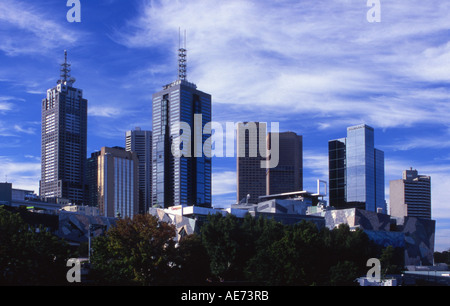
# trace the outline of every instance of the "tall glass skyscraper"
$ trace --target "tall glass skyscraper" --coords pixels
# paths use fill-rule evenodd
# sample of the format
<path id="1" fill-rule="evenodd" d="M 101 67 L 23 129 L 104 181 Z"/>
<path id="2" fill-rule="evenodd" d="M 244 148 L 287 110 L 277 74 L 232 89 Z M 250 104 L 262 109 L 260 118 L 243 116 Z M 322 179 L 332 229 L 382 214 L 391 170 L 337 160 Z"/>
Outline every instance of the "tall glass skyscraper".
<path id="1" fill-rule="evenodd" d="M 163 90 L 153 94 L 152 109 L 153 124 L 152 129 L 153 136 L 152 145 L 152 205 L 158 205 L 162 207 L 167 207 L 175 205 L 194 205 L 206 207 L 211 207 L 211 158 L 204 155 L 204 151 L 209 149 L 204 145 L 210 134 L 203 134 L 203 129 L 206 124 L 211 121 L 211 95 L 198 90 L 196 85 L 185 80 L 185 75 L 180 74 L 179 79 L 167 85 L 163 86 Z M 180 156 L 172 152 L 173 146 L 187 153 Z M 175 141 L 177 138 L 182 140 L 179 146 Z M 185 128 L 190 127 L 190 132 Z"/>
<path id="2" fill-rule="evenodd" d="M 67 61 L 67 53 L 65 50 L 65 61 L 61 66 L 61 78 L 55 87 L 47 90 L 47 97 L 42 100 L 41 158 L 40 195 L 47 198 L 61 198 L 68 199 L 75 204 L 85 204 L 87 189 L 85 180 L 87 136 L 87 100 L 83 98 L 83 90 L 73 87 L 75 79 L 70 77 L 70 65 Z"/>
<path id="3" fill-rule="evenodd" d="M 356 207 L 371 211 L 386 213 L 386 207 L 384 187 L 384 152 L 374 148 L 374 129 L 364 124 L 347 128 L 347 138 L 329 141 L 329 171 L 330 205 L 339 208 Z"/>

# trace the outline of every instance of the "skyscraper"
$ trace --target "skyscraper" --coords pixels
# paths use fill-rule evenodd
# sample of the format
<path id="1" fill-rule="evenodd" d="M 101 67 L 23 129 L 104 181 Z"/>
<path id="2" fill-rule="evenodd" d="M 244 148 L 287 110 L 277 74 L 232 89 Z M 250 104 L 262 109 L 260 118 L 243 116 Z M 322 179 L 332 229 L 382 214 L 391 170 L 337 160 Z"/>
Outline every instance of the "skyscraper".
<path id="1" fill-rule="evenodd" d="M 120 147 L 103 147 L 98 158 L 98 180 L 97 184 L 98 196 L 98 207 L 101 215 L 108 217 L 132 217 L 138 213 L 139 196 L 138 181 L 138 160 L 135 153 L 125 151 L 125 149 Z"/>
<path id="2" fill-rule="evenodd" d="M 153 94 L 152 103 L 152 114 L 153 120 L 152 131 L 153 135 L 152 146 L 152 205 L 158 205 L 164 207 L 176 205 L 195 205 L 207 207 L 211 207 L 211 158 L 204 154 L 204 150 L 208 150 L 204 143 L 211 136 L 203 133 L 203 129 L 207 123 L 211 121 L 211 95 L 198 90 L 196 85 L 186 80 L 186 48 L 179 48 L 179 75 L 177 80 L 167 85 L 163 86 L 163 90 Z M 182 150 L 183 154 L 173 154 L 174 151 Z"/>
<path id="3" fill-rule="evenodd" d="M 267 168 L 266 176 L 267 180 L 266 185 L 267 189 L 266 194 L 269 195 L 289 192 L 300 191 L 303 189 L 303 171 L 302 140 L 302 136 L 292 132 L 283 132 L 278 133 L 279 143 L 279 154 L 278 165 L 273 168 Z M 272 137 L 273 133 L 269 132 L 267 136 L 267 143 L 272 144 Z"/>
<path id="4" fill-rule="evenodd" d="M 395 217 L 403 217 L 407 216 L 420 218 L 431 219 L 431 180 L 430 176 L 423 175 L 419 175 L 417 170 L 412 169 L 403 171 L 402 179 L 390 181 L 390 191 L 389 195 L 390 199 L 390 214 Z"/>
<path id="5" fill-rule="evenodd" d="M 261 154 L 261 150 L 266 150 L 266 142 L 267 124 L 262 122 L 246 122 L 237 124 L 237 150 L 238 154 L 237 159 L 237 201 L 239 202 L 244 200 L 249 203 L 258 203 L 258 197 L 266 195 L 267 184 L 266 181 L 266 168 L 264 165 L 266 158 Z"/>
<path id="6" fill-rule="evenodd" d="M 83 98 L 83 90 L 73 87 L 75 79 L 70 76 L 70 65 L 67 61 L 67 53 L 65 50 L 65 60 L 61 67 L 61 78 L 55 87 L 47 90 L 47 97 L 42 102 L 41 160 L 40 195 L 47 198 L 65 198 L 76 204 L 81 204 L 85 203 L 86 189 L 85 177 L 86 165 L 87 123 L 87 100 Z"/>
<path id="7" fill-rule="evenodd" d="M 149 207 L 151 207 L 151 184 L 152 172 L 151 162 L 152 154 L 151 156 L 152 140 L 152 131 L 141 130 L 138 126 L 134 130 L 126 131 L 126 151 L 133 152 L 136 154 L 139 161 L 139 212 L 142 213 L 147 212 Z"/>
<path id="8" fill-rule="evenodd" d="M 356 207 L 371 211 L 387 213 L 384 190 L 384 152 L 374 148 L 374 129 L 364 124 L 347 128 L 347 137 L 342 139 L 333 140 L 329 142 L 329 181 L 330 195 L 329 200 L 331 205 L 338 208 Z"/>
<path id="9" fill-rule="evenodd" d="M 87 159 L 86 168 L 86 178 L 88 189 L 86 205 L 98 207 L 98 157 L 101 153 L 101 151 L 97 151 L 92 153 L 91 152 L 91 157 Z"/>

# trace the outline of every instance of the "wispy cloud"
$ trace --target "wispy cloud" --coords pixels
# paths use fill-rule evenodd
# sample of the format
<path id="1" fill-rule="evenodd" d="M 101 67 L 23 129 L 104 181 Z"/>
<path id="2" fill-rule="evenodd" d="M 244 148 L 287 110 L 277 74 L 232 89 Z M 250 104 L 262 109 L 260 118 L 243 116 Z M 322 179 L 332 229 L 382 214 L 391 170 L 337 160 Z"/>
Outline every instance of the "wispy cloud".
<path id="1" fill-rule="evenodd" d="M 82 36 L 78 31 L 71 30 L 61 23 L 57 22 L 60 18 L 55 18 L 53 14 L 38 8 L 36 4 L 28 2 L 7 0 L 0 1 L 0 23 L 2 27 L 0 34 L 0 50 L 4 51 L 7 55 L 12 56 L 23 54 L 37 53 L 41 54 L 60 46 L 67 46 L 72 45 L 78 41 Z"/>
<path id="2" fill-rule="evenodd" d="M 101 117 L 108 117 L 108 118 L 120 116 L 122 114 L 122 110 L 120 108 L 111 106 L 92 106 L 88 108 L 88 113 L 90 116 Z"/>
<path id="3" fill-rule="evenodd" d="M 214 94 L 215 102 L 238 106 L 245 110 L 251 105 L 259 105 L 258 109 L 279 114 L 289 112 L 300 114 L 313 113 L 322 118 L 330 118 L 330 123 L 334 123 L 334 118 L 349 118 L 354 121 L 371 123 L 376 127 L 408 126 L 425 121 L 445 122 L 450 114 L 450 109 L 442 102 L 443 88 L 427 87 L 428 82 L 448 80 L 448 71 L 450 48 L 444 33 L 450 26 L 447 16 L 450 12 L 450 5 L 432 1 L 438 9 L 431 9 L 429 3 L 414 1 L 407 6 L 393 2 L 383 2 L 383 22 L 371 25 L 365 18 L 368 9 L 365 2 L 357 1 L 264 1 L 190 1 L 188 5 L 181 1 L 163 1 L 143 1 L 139 16 L 132 20 L 114 36 L 116 41 L 132 48 L 168 48 L 173 51 L 170 60 L 175 63 L 175 52 L 178 42 L 177 32 L 180 26 L 187 29 L 188 65 L 188 77 Z M 426 89 L 426 96 L 412 95 Z M 430 44 L 430 35 L 440 38 Z M 415 7 L 416 13 L 411 15 L 411 7 Z M 322 128 L 326 128 L 328 123 L 322 123 Z"/>
<path id="4" fill-rule="evenodd" d="M 23 128 L 23 127 L 17 124 L 15 124 L 13 128 L 14 128 L 14 130 L 20 133 L 30 134 L 31 135 L 35 134 L 35 129 L 31 128 L 32 127 L 27 128 Z"/>

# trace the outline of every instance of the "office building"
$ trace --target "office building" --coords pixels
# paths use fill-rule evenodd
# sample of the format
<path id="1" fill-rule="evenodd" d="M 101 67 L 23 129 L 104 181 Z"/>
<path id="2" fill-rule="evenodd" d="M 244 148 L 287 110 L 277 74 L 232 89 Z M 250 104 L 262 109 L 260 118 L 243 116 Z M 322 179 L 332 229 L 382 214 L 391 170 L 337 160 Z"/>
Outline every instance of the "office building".
<path id="1" fill-rule="evenodd" d="M 98 158 L 98 206 L 100 215 L 107 217 L 132 217 L 138 213 L 139 198 L 138 179 L 139 181 L 138 164 L 138 158 L 133 152 L 127 152 L 124 148 L 118 147 L 103 147 Z"/>
<path id="2" fill-rule="evenodd" d="M 66 198 L 76 205 L 85 203 L 86 189 L 85 177 L 86 163 L 87 125 L 87 100 L 83 98 L 83 90 L 73 87 L 75 79 L 70 76 L 70 65 L 67 61 L 67 52 L 65 52 L 65 61 L 61 66 L 61 78 L 55 87 L 47 90 L 47 97 L 42 102 L 41 160 L 40 196 L 47 198 Z"/>
<path id="3" fill-rule="evenodd" d="M 374 147 L 374 129 L 364 124 L 347 128 L 347 137 L 329 141 L 329 199 L 330 205 L 339 208 L 349 208 L 353 207 L 375 212 L 380 212 L 387 213 L 386 208 L 384 185 L 384 152 Z"/>
<path id="4" fill-rule="evenodd" d="M 266 173 L 266 157 L 261 152 L 265 152 L 267 148 L 266 144 L 267 138 L 267 124 L 262 122 L 245 122 L 237 124 L 237 171 L 237 202 L 258 203 L 258 197 L 266 195 L 267 190 Z"/>
<path id="5" fill-rule="evenodd" d="M 154 94 L 152 99 L 152 205 L 163 207 L 168 207 L 176 205 L 181 205 L 211 207 L 211 158 L 204 154 L 204 150 L 211 150 L 205 142 L 211 135 L 203 132 L 205 125 L 211 121 L 211 95 L 197 89 L 196 84 L 186 81 L 186 48 L 179 48 L 179 75 L 176 81 L 164 86 L 162 90 Z M 173 154 L 173 149 L 178 152 Z"/>
<path id="6" fill-rule="evenodd" d="M 302 136 L 292 132 L 283 132 L 278 133 L 279 149 L 279 154 L 278 165 L 273 168 L 267 168 L 266 177 L 266 194 L 268 195 L 299 191 L 303 190 L 303 167 L 302 144 Z M 271 145 L 273 133 L 271 131 L 267 136 L 267 143 Z"/>
<path id="7" fill-rule="evenodd" d="M 98 157 L 101 153 L 101 151 L 97 151 L 92 153 L 91 152 L 91 157 L 87 159 L 86 166 L 86 175 L 87 189 L 88 189 L 86 205 L 91 206 L 98 206 L 98 197 L 97 199 L 98 192 L 97 187 L 98 189 Z"/>
<path id="8" fill-rule="evenodd" d="M 136 127 L 135 130 L 126 131 L 126 151 L 133 152 L 136 154 L 139 161 L 139 212 L 142 213 L 147 212 L 149 207 L 151 207 L 151 199 L 152 167 L 151 159 L 152 157 L 151 153 L 152 143 L 152 132 Z"/>
<path id="9" fill-rule="evenodd" d="M 390 214 L 394 217 L 415 217 L 427 219 L 431 219 L 431 176 L 419 175 L 417 170 L 409 169 L 411 170 L 404 170 L 403 173 L 402 179 L 390 181 L 390 191 L 389 195 L 390 199 Z"/>

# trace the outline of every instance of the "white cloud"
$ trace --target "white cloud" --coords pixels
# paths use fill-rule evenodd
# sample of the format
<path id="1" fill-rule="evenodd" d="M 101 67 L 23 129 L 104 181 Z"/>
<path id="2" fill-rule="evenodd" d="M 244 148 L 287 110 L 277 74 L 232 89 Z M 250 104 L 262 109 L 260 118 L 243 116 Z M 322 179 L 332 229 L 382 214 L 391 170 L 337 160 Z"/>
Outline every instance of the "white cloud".
<path id="1" fill-rule="evenodd" d="M 17 124 L 15 124 L 13 128 L 14 128 L 14 130 L 20 133 L 30 134 L 31 135 L 35 134 L 35 130 L 34 129 L 30 127 L 31 128 L 24 128 L 21 126 Z"/>
<path id="2" fill-rule="evenodd" d="M 102 117 L 106 117 L 110 118 L 119 116 L 122 114 L 122 110 L 119 108 L 111 106 L 90 106 L 88 109 L 88 114 L 91 116 Z"/>
<path id="3" fill-rule="evenodd" d="M 229 194 L 236 193 L 236 172 L 234 171 L 223 171 L 221 172 L 213 172 L 212 175 L 212 194 L 213 196 L 220 195 L 224 195 Z"/>
<path id="4" fill-rule="evenodd" d="M 41 165 L 40 162 L 28 162 L 16 161 L 8 157 L 0 156 L 0 162 L 1 166 L 0 171 L 0 178 L 7 178 L 7 181 L 13 184 L 13 188 L 19 189 L 34 190 L 37 194 L 39 190 L 39 185 Z"/>
<path id="5" fill-rule="evenodd" d="M 178 28 L 187 28 L 188 78 L 213 94 L 215 103 L 240 106 L 247 109 L 251 105 L 259 105 L 255 112 L 263 110 L 280 114 L 293 113 L 297 114 L 312 113 L 322 117 L 347 118 L 360 122 L 370 122 L 377 127 L 407 126 L 431 120 L 437 123 L 445 122 L 450 114 L 450 108 L 441 102 L 444 94 L 440 88 L 425 88 L 426 96 L 417 87 L 416 82 L 440 80 L 446 75 L 449 50 L 448 44 L 430 48 L 429 35 L 438 34 L 450 26 L 447 16 L 450 11 L 449 5 L 432 1 L 440 10 L 431 9 L 429 3 L 414 1 L 406 6 L 402 3 L 383 3 L 383 21 L 378 24 L 369 24 L 365 18 L 368 8 L 363 1 L 337 1 L 329 2 L 305 1 L 190 1 L 188 5 L 182 1 L 162 1 L 142 2 L 141 14 L 116 33 L 114 40 L 131 48 L 152 47 L 172 50 L 166 58 L 175 65 L 175 53 L 178 43 Z M 323 127 L 335 121 L 331 118 Z M 427 72 L 420 75 L 419 71 Z"/>

